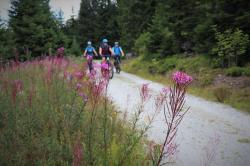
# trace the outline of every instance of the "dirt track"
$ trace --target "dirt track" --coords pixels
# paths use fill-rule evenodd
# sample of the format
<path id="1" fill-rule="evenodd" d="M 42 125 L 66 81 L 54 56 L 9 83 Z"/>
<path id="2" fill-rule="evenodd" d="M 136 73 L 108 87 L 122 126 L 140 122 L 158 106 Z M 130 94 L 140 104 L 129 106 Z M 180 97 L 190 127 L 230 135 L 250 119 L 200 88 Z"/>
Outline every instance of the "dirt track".
<path id="1" fill-rule="evenodd" d="M 190 95 L 187 96 L 186 106 L 190 106 L 191 108 L 184 118 L 180 127 L 176 140 L 179 145 L 179 151 L 173 160 L 176 161 L 170 165 L 187 166 L 201 166 L 202 161 L 206 160 L 206 152 L 213 151 L 216 153 L 212 166 L 246 166 L 250 165 L 250 114 L 244 113 L 222 104 L 207 101 L 203 99 Z M 152 93 L 156 93 L 164 87 L 162 84 L 155 83 L 151 81 L 143 79 L 134 75 L 123 72 L 119 75 L 115 74 L 114 78 L 110 81 L 109 90 L 109 96 L 117 107 L 122 111 L 128 110 L 131 115 L 135 109 L 134 109 L 139 100 L 139 89 L 143 83 L 150 83 L 149 87 L 152 91 Z M 151 129 L 148 133 L 148 138 L 157 142 L 162 142 L 164 137 L 164 130 L 165 130 L 162 111 L 156 118 Z M 146 105 L 146 109 L 150 112 L 153 108 L 153 100 Z M 219 138 L 220 140 L 218 144 L 215 143 L 214 139 Z"/>

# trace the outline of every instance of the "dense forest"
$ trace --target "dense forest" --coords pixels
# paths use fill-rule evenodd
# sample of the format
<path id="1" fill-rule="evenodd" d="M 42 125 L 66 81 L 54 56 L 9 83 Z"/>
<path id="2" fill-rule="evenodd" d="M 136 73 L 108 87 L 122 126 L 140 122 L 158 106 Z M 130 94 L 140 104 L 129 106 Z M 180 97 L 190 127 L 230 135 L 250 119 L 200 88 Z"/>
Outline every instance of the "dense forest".
<path id="1" fill-rule="evenodd" d="M 138 55 L 142 56 L 144 60 L 163 59 L 169 56 L 179 54 L 184 56 L 201 55 L 209 55 L 213 61 L 214 66 L 220 67 L 243 66 L 249 62 L 250 40 L 249 42 L 250 28 L 250 4 L 248 0 L 177 0 L 119 0 L 115 1 L 109 0 L 82 0 L 78 17 L 74 15 L 68 20 L 63 20 L 63 16 L 62 12 L 56 13 L 51 11 L 49 5 L 49 0 L 36 0 L 36 4 L 31 0 L 13 0 L 9 12 L 9 22 L 4 24 L 1 20 L 0 36 L 2 40 L 0 42 L 0 55 L 4 58 L 10 58 L 17 54 L 24 59 L 37 56 L 53 54 L 55 49 L 63 45 L 67 51 L 67 55 L 81 55 L 81 48 L 83 48 L 88 40 L 93 41 L 94 45 L 98 46 L 102 38 L 108 38 L 110 42 L 119 41 L 127 52 L 134 52 Z"/>

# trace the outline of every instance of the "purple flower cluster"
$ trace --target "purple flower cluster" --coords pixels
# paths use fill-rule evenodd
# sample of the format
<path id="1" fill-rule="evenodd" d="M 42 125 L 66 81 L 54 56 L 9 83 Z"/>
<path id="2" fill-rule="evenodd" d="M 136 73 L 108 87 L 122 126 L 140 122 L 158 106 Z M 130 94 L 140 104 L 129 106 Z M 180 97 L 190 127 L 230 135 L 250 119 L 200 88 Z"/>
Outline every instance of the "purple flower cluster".
<path id="1" fill-rule="evenodd" d="M 192 77 L 185 73 L 180 71 L 178 71 L 174 73 L 173 72 L 172 79 L 177 85 L 183 85 L 185 86 L 191 83 L 193 79 Z"/>
<path id="2" fill-rule="evenodd" d="M 65 48 L 63 47 L 61 47 L 57 49 L 57 54 L 63 54 L 65 50 Z"/>
<path id="3" fill-rule="evenodd" d="M 83 78 L 84 74 L 84 73 L 80 71 L 76 71 L 74 74 L 75 77 L 80 80 Z"/>
<path id="4" fill-rule="evenodd" d="M 109 67 L 107 63 L 102 63 L 101 66 L 102 69 L 108 70 L 108 66 Z"/>

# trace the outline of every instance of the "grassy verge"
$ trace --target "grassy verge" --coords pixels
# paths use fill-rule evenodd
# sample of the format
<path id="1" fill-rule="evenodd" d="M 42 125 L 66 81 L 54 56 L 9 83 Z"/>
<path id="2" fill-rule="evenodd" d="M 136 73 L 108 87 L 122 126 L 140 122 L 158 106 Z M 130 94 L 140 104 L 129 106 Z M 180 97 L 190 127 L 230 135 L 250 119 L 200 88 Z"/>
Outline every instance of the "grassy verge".
<path id="1" fill-rule="evenodd" d="M 192 75 L 194 79 L 193 83 L 189 90 L 189 93 L 212 101 L 216 101 L 224 103 L 232 106 L 235 108 L 248 112 L 250 112 L 250 87 L 246 85 L 242 87 L 233 87 L 230 82 L 222 82 L 225 80 L 230 78 L 235 82 L 236 85 L 242 83 L 241 77 L 245 79 L 249 79 L 248 74 L 250 68 L 221 69 L 211 68 L 211 62 L 208 57 L 204 56 L 182 57 L 184 56 L 174 56 L 161 60 L 154 60 L 154 59 L 150 62 L 144 60 L 140 57 L 125 61 L 124 60 L 123 66 L 123 70 L 140 76 L 144 78 L 148 79 L 168 85 L 169 83 L 170 73 L 176 70 L 181 70 L 186 72 Z M 228 77 L 230 76 L 238 76 L 236 77 Z M 220 81 L 220 77 L 223 78 Z M 238 78 L 238 82 L 236 81 Z"/>
<path id="2" fill-rule="evenodd" d="M 120 117 L 117 111 L 110 103 L 105 96 L 105 82 L 100 78 L 90 78 L 85 72 L 87 67 L 74 63 L 78 59 L 70 60 L 53 58 L 51 59 L 35 60 L 30 62 L 20 63 L 14 63 L 10 66 L 6 68 L 1 68 L 0 79 L 0 165 L 117 165 L 122 161 L 124 165 L 144 165 L 148 162 L 143 138 L 139 137 L 141 131 L 132 129 L 129 123 Z"/>

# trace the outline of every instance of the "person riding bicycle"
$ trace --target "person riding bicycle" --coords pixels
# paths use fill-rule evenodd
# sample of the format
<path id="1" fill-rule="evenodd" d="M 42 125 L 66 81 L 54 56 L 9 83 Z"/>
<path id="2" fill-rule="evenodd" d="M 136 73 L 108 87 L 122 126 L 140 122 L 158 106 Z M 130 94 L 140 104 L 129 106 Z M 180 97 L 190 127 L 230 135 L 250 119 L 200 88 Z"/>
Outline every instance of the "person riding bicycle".
<path id="1" fill-rule="evenodd" d="M 65 47 L 64 49 L 63 45 L 60 45 L 57 50 L 56 52 L 56 56 L 59 58 L 62 58 L 63 57 L 65 52 Z"/>
<path id="2" fill-rule="evenodd" d="M 102 56 L 101 69 L 102 74 L 104 77 L 108 77 L 107 76 L 111 79 L 113 76 L 113 66 L 110 61 L 111 56 L 114 55 L 112 50 L 111 46 L 108 45 L 108 41 L 107 39 L 103 39 L 101 45 L 99 49 L 99 54 Z"/>
<path id="3" fill-rule="evenodd" d="M 87 47 L 85 48 L 84 55 L 82 56 L 87 57 L 89 68 L 90 72 L 92 69 L 92 64 L 93 56 L 98 56 L 98 55 L 95 49 L 92 45 L 92 42 L 90 41 L 87 42 Z"/>
<path id="4" fill-rule="evenodd" d="M 106 61 L 108 57 L 109 59 L 113 54 L 113 52 L 111 46 L 108 45 L 108 40 L 107 39 L 103 39 L 101 45 L 99 49 L 99 53 L 102 57 L 103 62 L 105 59 Z"/>
<path id="5" fill-rule="evenodd" d="M 124 53 L 122 49 L 119 45 L 119 42 L 115 42 L 115 44 L 113 48 L 112 49 L 114 53 L 114 56 L 115 60 L 118 59 L 118 62 L 121 63 L 121 55 L 123 58 L 124 54 Z"/>

